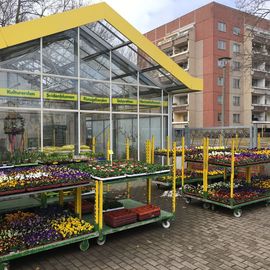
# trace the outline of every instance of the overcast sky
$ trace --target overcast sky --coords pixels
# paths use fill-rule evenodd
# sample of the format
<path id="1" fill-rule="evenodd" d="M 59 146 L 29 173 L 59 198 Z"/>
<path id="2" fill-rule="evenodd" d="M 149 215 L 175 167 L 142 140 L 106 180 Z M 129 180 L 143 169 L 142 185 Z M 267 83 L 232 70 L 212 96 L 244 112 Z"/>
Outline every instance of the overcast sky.
<path id="1" fill-rule="evenodd" d="M 113 8 L 122 16 L 135 27 L 141 32 L 144 33 L 185 14 L 204 5 L 214 1 L 206 0 L 102 0 L 109 4 Z M 235 8 L 235 0 L 217 0 L 215 1 Z M 95 2 L 102 2 L 97 0 L 92 1 Z"/>

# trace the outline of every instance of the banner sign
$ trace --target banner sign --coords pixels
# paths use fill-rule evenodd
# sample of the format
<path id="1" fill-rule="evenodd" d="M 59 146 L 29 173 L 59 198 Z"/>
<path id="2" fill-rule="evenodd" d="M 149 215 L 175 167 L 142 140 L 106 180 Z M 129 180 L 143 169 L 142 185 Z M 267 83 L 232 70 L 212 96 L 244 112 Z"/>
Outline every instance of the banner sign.
<path id="1" fill-rule="evenodd" d="M 32 98 L 36 98 L 34 99 L 40 98 L 40 92 L 36 90 L 23 90 L 3 88 L 0 88 L 0 96 L 11 97 Z M 50 92 L 46 91 L 43 93 L 44 99 L 50 100 L 69 101 L 77 101 L 78 99 L 77 94 L 71 94 L 55 92 Z M 110 99 L 108 97 L 104 97 L 86 96 L 82 95 L 80 99 L 82 103 L 83 102 L 97 104 L 109 104 Z M 137 105 L 138 103 L 137 99 L 121 98 L 112 98 L 112 104 L 117 105 Z M 163 105 L 162 102 L 158 100 L 154 100 L 140 99 L 139 104 L 143 106 L 155 106 L 159 107 Z M 164 100 L 163 106 L 168 106 L 168 102 Z"/>

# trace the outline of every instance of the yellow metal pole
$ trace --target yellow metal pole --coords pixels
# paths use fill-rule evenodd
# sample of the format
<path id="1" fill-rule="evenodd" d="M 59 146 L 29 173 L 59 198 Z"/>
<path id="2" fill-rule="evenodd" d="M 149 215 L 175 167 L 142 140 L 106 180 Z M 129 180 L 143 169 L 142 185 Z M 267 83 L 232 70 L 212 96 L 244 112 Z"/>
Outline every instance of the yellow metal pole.
<path id="1" fill-rule="evenodd" d="M 64 191 L 62 190 L 60 191 L 59 192 L 59 203 L 62 207 L 64 204 Z"/>
<path id="2" fill-rule="evenodd" d="M 222 147 L 222 140 L 223 142 L 222 138 L 222 134 L 220 134 L 219 137 L 219 147 Z"/>
<path id="3" fill-rule="evenodd" d="M 203 192 L 205 197 L 207 196 L 208 184 L 208 169 L 207 171 L 208 165 L 208 158 L 207 160 L 208 154 L 208 143 L 209 143 L 207 138 L 204 138 L 203 145 Z"/>
<path id="4" fill-rule="evenodd" d="M 251 167 L 250 166 L 246 168 L 246 178 L 248 183 L 251 183 Z"/>
<path id="5" fill-rule="evenodd" d="M 261 135 L 262 134 L 258 133 L 257 143 L 257 147 L 260 151 L 261 147 Z"/>
<path id="6" fill-rule="evenodd" d="M 147 204 L 150 204 L 151 202 L 151 180 L 149 177 L 147 180 Z M 151 141 L 149 140 L 147 140 L 147 161 L 145 161 L 149 164 L 151 164 Z"/>
<path id="7" fill-rule="evenodd" d="M 231 158 L 231 172 L 230 187 L 230 198 L 233 199 L 234 195 L 234 170 L 235 162 L 235 158 L 234 153 L 235 155 L 235 148 L 234 150 L 235 144 L 234 139 L 232 139 L 232 143 Z"/>
<path id="8" fill-rule="evenodd" d="M 175 213 L 176 209 L 176 142 L 174 142 L 173 145 L 173 171 L 172 192 L 172 212 Z M 183 143 L 183 138 L 182 141 Z"/>
<path id="9" fill-rule="evenodd" d="M 238 133 L 236 133 L 235 144 L 235 150 L 238 151 L 239 146 L 239 142 Z"/>
<path id="10" fill-rule="evenodd" d="M 170 165 L 170 140 L 169 136 L 166 137 L 167 143 L 167 165 Z"/>
<path id="11" fill-rule="evenodd" d="M 110 149 L 110 140 L 108 137 L 107 146 L 107 161 L 110 161 L 111 160 Z M 108 193 L 110 190 L 110 185 L 108 184 L 106 185 L 107 191 Z"/>
<path id="12" fill-rule="evenodd" d="M 99 223 L 99 182 L 97 181 L 95 181 L 95 226 L 97 227 Z"/>
<path id="13" fill-rule="evenodd" d="M 110 139 L 108 139 L 107 142 L 107 155 L 106 158 L 107 156 L 107 161 L 110 161 Z"/>
<path id="14" fill-rule="evenodd" d="M 96 151 L 96 139 L 95 135 L 92 139 L 92 152 L 95 153 Z"/>
<path id="15" fill-rule="evenodd" d="M 99 212 L 99 230 L 101 231 L 103 228 L 103 183 L 104 182 L 100 181 L 99 186 L 100 190 L 99 188 L 99 210 L 98 208 Z"/>
<path id="16" fill-rule="evenodd" d="M 129 138 L 127 138 L 126 141 L 126 160 L 128 161 L 130 158 L 130 151 Z M 130 198 L 130 182 L 127 182 L 127 198 Z"/>
<path id="17" fill-rule="evenodd" d="M 154 164 L 154 156 L 155 142 L 155 138 L 156 137 L 152 136 L 151 147 L 151 163 Z"/>
<path id="18" fill-rule="evenodd" d="M 81 220 L 82 215 L 81 206 L 81 199 L 82 201 L 81 194 L 81 187 L 79 187 L 75 189 L 75 212 Z"/>
<path id="19" fill-rule="evenodd" d="M 185 138 L 183 135 L 182 140 L 182 155 L 181 170 L 181 176 L 182 188 L 182 192 L 184 192 L 184 182 L 185 174 L 184 170 L 185 158 Z M 176 150 L 175 151 L 176 153 Z"/>
<path id="20" fill-rule="evenodd" d="M 129 138 L 126 138 L 126 160 L 130 160 L 130 147 Z"/>

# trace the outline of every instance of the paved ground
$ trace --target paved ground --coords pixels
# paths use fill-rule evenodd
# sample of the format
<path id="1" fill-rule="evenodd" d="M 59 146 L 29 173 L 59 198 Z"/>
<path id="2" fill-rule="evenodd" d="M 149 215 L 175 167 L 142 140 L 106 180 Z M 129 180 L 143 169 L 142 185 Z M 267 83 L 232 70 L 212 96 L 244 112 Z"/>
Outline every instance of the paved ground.
<path id="1" fill-rule="evenodd" d="M 202 209 L 201 204 L 196 202 L 186 205 L 181 198 L 177 198 L 177 219 L 168 230 L 163 229 L 158 223 L 108 236 L 106 244 L 98 247 L 93 240 L 89 250 L 81 253 L 77 245 L 73 245 L 16 260 L 11 265 L 11 270 L 49 270 L 54 269 L 58 270 L 115 269 L 147 269 L 151 270 L 160 269 L 201 269 L 205 270 L 210 269 L 217 270 L 222 269 L 243 270 L 270 269 L 270 208 L 266 208 L 263 204 L 246 208 L 243 212 L 243 216 L 239 219 L 234 218 L 230 211 L 219 208 L 214 211 Z M 169 206 L 170 200 L 166 198 L 160 199 L 161 191 L 157 191 L 155 187 L 154 198 L 167 207 Z M 135 193 L 143 195 L 142 188 L 136 188 Z"/>

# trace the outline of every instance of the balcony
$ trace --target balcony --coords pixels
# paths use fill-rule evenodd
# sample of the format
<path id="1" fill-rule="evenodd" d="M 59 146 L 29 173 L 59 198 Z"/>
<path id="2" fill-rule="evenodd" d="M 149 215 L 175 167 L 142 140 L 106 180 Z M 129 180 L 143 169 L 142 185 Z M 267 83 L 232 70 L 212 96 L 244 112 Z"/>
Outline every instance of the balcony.
<path id="1" fill-rule="evenodd" d="M 164 45 L 165 44 L 173 41 L 177 43 L 178 44 L 183 43 L 181 42 L 186 42 L 188 40 L 189 32 L 187 31 L 183 31 L 185 32 L 176 32 L 171 34 L 167 36 L 162 40 L 159 42 L 158 42 L 157 46 L 159 46 L 159 47 Z"/>
<path id="2" fill-rule="evenodd" d="M 189 108 L 188 105 L 189 104 L 181 104 L 177 105 L 173 105 L 172 107 L 172 111 L 175 113 L 183 113 L 187 112 Z"/>

